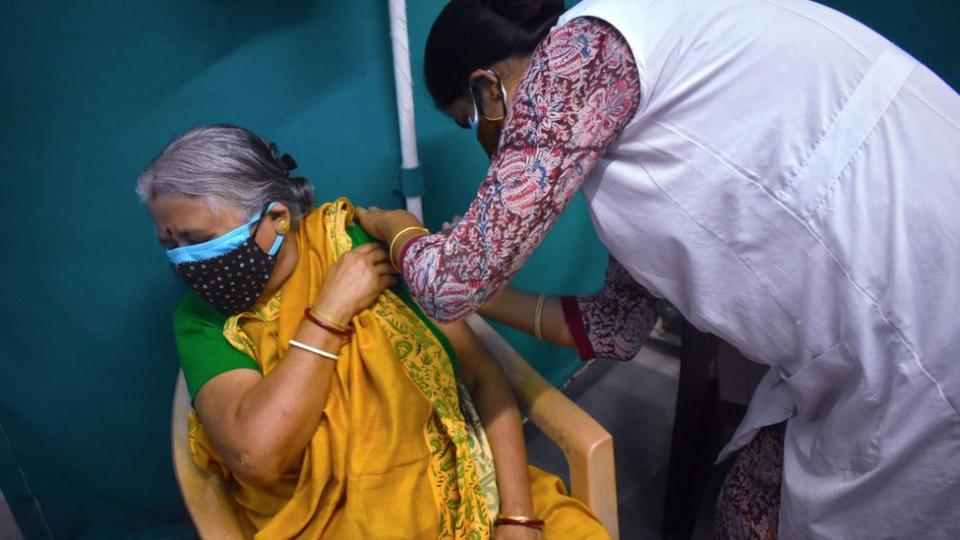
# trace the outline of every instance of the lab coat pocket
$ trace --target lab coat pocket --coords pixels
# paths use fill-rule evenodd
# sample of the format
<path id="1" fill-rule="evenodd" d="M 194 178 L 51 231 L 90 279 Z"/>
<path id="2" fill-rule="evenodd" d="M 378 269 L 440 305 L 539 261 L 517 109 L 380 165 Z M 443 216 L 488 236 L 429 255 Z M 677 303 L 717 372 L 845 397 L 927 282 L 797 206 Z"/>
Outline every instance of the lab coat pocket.
<path id="1" fill-rule="evenodd" d="M 859 473 L 870 471 L 878 464 L 881 454 L 881 429 L 885 408 L 867 383 L 861 361 L 852 354 L 844 342 L 840 342 L 821 354 L 814 357 L 798 371 L 783 378 L 796 404 L 796 412 L 789 425 L 788 430 L 799 454 L 808 460 L 808 465 L 819 470 Z"/>

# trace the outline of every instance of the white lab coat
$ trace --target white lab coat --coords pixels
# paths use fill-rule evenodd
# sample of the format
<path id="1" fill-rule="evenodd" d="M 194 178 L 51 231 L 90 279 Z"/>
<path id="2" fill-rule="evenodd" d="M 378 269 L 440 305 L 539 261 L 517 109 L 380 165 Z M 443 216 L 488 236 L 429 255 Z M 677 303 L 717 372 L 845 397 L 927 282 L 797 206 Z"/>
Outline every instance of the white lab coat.
<path id="1" fill-rule="evenodd" d="M 783 538 L 960 538 L 960 170 L 960 97 L 925 67 L 862 24 L 818 4 L 800 0 L 586 0 L 564 15 L 559 25 L 582 15 L 600 18 L 617 28 L 631 46 L 640 73 L 641 95 L 638 111 L 583 187 L 597 232 L 611 252 L 642 286 L 672 302 L 692 324 L 729 342 L 749 358 L 773 366 L 754 396 L 747 416 L 726 453 L 747 443 L 759 427 L 787 419 L 780 526 Z"/>

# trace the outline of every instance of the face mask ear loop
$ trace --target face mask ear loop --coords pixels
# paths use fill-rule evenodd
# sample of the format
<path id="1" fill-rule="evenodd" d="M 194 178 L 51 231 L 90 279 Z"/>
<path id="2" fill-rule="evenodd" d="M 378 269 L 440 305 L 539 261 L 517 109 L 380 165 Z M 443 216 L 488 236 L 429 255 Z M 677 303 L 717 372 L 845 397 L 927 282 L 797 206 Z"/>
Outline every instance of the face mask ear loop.
<path id="1" fill-rule="evenodd" d="M 476 97 L 473 90 L 472 86 L 469 86 L 468 89 L 471 96 L 471 100 L 473 105 L 474 110 L 472 115 L 467 118 L 468 123 L 470 127 L 473 131 L 477 131 L 479 123 L 479 110 L 477 106 Z"/>
<path id="2" fill-rule="evenodd" d="M 500 89 L 500 99 L 503 110 L 503 114 L 494 118 L 488 117 L 484 114 L 484 119 L 491 121 L 497 121 L 505 119 L 507 110 L 506 99 L 507 94 L 505 86 L 503 83 L 502 79 L 496 71 L 492 69 L 488 69 L 485 71 L 497 78 L 497 83 Z"/>
<path id="3" fill-rule="evenodd" d="M 277 202 L 271 202 L 266 205 L 259 218 L 251 234 L 251 237 L 256 244 L 256 235 L 259 229 L 259 228 L 267 214 Z M 267 254 L 270 256 L 275 256 L 279 250 L 284 240 L 284 235 L 277 233 L 277 236 L 273 244 Z"/>
<path id="4" fill-rule="evenodd" d="M 501 91 L 501 102 L 503 110 L 503 114 L 500 118 L 505 118 L 507 111 L 507 91 L 502 80 L 498 75 L 498 81 Z"/>
<path id="5" fill-rule="evenodd" d="M 268 253 L 269 256 L 275 256 L 278 252 L 285 238 L 285 236 L 278 233 L 276 238 Z"/>

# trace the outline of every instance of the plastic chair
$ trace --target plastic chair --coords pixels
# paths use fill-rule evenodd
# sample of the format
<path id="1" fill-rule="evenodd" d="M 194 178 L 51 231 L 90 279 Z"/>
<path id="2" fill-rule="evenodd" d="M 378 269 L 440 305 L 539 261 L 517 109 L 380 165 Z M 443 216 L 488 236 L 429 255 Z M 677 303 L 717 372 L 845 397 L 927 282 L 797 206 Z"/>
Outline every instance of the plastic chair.
<path id="1" fill-rule="evenodd" d="M 619 539 L 613 437 L 584 411 L 566 397 L 541 376 L 483 319 L 475 315 L 466 319 L 469 325 L 503 367 L 522 409 L 531 421 L 562 449 L 568 462 L 572 495 L 588 505 L 614 539 Z M 183 498 L 201 538 L 230 540 L 243 538 L 242 530 L 223 481 L 218 476 L 209 474 L 196 467 L 189 452 L 187 434 L 187 415 L 191 406 L 182 372 L 177 380 L 172 409 L 172 445 L 175 472 Z"/>

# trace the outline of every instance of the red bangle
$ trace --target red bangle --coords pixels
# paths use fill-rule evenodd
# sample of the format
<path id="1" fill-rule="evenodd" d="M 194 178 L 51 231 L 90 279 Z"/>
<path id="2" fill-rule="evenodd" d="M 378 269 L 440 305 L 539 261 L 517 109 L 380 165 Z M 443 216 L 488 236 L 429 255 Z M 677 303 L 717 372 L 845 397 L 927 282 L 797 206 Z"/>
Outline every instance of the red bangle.
<path id="1" fill-rule="evenodd" d="M 544 521 L 541 519 L 535 519 L 522 516 L 499 516 L 494 523 L 495 526 L 506 525 L 516 525 L 541 530 L 544 526 Z"/>
<path id="2" fill-rule="evenodd" d="M 345 338 L 350 336 L 352 332 L 335 326 L 313 315 L 309 308 L 306 308 L 304 312 L 306 319 L 315 325 L 326 330 L 335 335 Z"/>
<path id="3" fill-rule="evenodd" d="M 573 339 L 577 353 L 581 360 L 586 361 L 594 359 L 596 356 L 584 324 L 582 313 L 579 308 L 578 302 L 576 296 L 563 296 L 560 300 L 566 323 L 569 329 Z"/>

